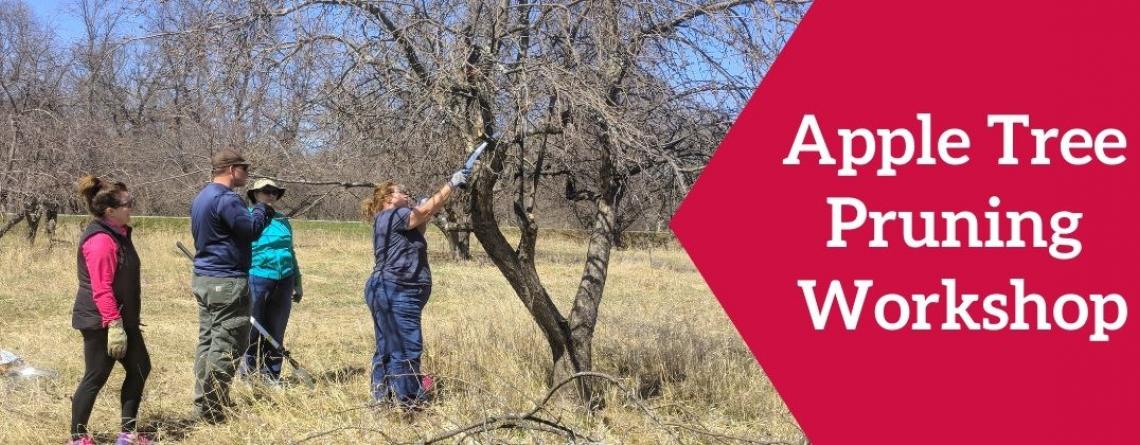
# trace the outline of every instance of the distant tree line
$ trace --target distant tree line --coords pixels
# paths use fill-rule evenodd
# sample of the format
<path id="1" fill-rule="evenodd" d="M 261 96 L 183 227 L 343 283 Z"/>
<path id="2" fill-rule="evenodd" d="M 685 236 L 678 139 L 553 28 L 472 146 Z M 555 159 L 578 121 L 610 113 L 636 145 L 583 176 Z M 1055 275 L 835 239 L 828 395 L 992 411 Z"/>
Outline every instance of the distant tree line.
<path id="1" fill-rule="evenodd" d="M 78 175 L 91 172 L 127 182 L 137 197 L 139 214 L 185 215 L 192 197 L 208 178 L 208 156 L 227 145 L 241 149 L 254 164 L 253 173 L 289 181 L 284 207 L 298 216 L 353 219 L 369 184 L 393 177 L 425 195 L 440 186 L 478 140 L 495 135 L 468 188 L 437 221 L 458 256 L 466 256 L 472 233 L 511 285 L 550 343 L 555 372 L 591 370 L 591 344 L 611 249 L 621 247 L 627 229 L 662 229 L 805 12 L 809 2 L 792 0 L 586 1 L 481 0 L 389 1 L 351 0 L 168 0 L 164 1 L 78 0 L 72 13 L 83 21 L 83 37 L 71 42 L 59 38 L 19 0 L 0 1 L 0 210 L 35 224 L 52 213 L 81 211 L 71 189 Z M 533 265 L 538 227 L 577 227 L 590 233 L 582 279 L 567 316 L 554 305 Z M 500 227 L 518 226 L 519 242 L 508 242 Z"/>

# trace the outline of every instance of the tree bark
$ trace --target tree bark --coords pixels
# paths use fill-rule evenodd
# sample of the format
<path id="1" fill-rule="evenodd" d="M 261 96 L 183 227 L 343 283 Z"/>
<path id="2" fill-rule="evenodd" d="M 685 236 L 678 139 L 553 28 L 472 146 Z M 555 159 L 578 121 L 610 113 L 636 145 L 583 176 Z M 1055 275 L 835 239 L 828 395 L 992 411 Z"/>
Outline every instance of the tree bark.
<path id="1" fill-rule="evenodd" d="M 48 245 L 49 249 L 53 246 L 54 237 L 57 226 L 57 224 L 59 205 L 53 202 L 44 205 L 44 216 L 46 219 L 44 231 L 48 238 Z"/>
<path id="2" fill-rule="evenodd" d="M 552 385 L 560 367 L 564 367 L 576 372 L 587 370 L 578 361 L 579 355 L 575 350 L 568 321 L 559 311 L 542 285 L 533 261 L 533 252 L 525 249 L 514 250 L 501 231 L 495 217 L 493 205 L 493 190 L 497 175 L 492 173 L 476 176 L 471 186 L 473 232 L 493 262 L 507 280 L 544 335 L 550 349 L 553 366 L 547 376 L 547 383 Z M 498 143 L 492 142 L 487 148 L 490 156 L 489 172 L 502 171 L 505 155 L 496 147 Z M 534 236 L 535 227 L 520 227 L 524 237 Z"/>
<path id="3" fill-rule="evenodd" d="M 12 219 L 8 220 L 4 226 L 0 230 L 0 239 L 11 229 L 20 222 L 26 217 L 26 212 L 22 211 L 14 216 Z"/>
<path id="4" fill-rule="evenodd" d="M 8 148 L 7 159 L 4 163 L 4 170 L 0 175 L 0 211 L 3 211 L 6 207 L 7 200 L 5 196 L 4 190 L 8 181 L 8 178 L 14 164 L 14 157 L 20 134 L 20 128 L 18 123 L 15 119 L 15 115 L 10 115 L 9 120 L 13 133 L 12 139 Z"/>
<path id="5" fill-rule="evenodd" d="M 470 231 L 466 229 L 451 229 L 446 232 L 451 254 L 453 260 L 460 261 L 466 261 L 471 259 L 470 248 Z"/>
<path id="6" fill-rule="evenodd" d="M 586 370 L 592 369 L 592 342 L 596 327 L 599 309 L 608 275 L 608 266 L 614 245 L 614 229 L 617 219 L 617 208 L 623 194 L 623 185 L 614 174 L 612 163 L 606 157 L 603 161 L 599 179 L 600 192 L 595 200 L 595 208 L 582 277 L 574 301 L 569 320 L 573 350 L 577 362 Z M 583 393 L 589 395 L 586 399 L 593 406 L 600 402 L 600 398 L 588 388 L 583 388 Z"/>
<path id="7" fill-rule="evenodd" d="M 471 261 L 470 246 L 471 225 L 462 214 L 449 206 L 433 218 L 432 222 L 445 236 L 452 259 L 456 261 Z M 461 196 L 457 205 L 469 206 L 470 201 Z"/>
<path id="8" fill-rule="evenodd" d="M 43 209 L 39 202 L 34 200 L 26 206 L 25 215 L 27 226 L 26 238 L 30 246 L 34 244 L 37 235 L 40 221 L 43 215 L 42 211 Z"/>

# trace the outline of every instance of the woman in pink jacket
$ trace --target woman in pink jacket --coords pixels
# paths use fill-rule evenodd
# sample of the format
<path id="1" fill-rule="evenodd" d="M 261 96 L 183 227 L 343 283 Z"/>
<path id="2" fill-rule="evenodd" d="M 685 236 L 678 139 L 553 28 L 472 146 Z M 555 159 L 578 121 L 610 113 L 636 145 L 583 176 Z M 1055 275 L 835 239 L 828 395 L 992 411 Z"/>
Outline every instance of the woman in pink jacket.
<path id="1" fill-rule="evenodd" d="M 95 444 L 88 431 L 88 423 L 97 394 L 107 381 L 117 360 L 127 372 L 121 390 L 121 431 L 115 445 L 150 444 L 149 440 L 136 432 L 136 421 L 145 383 L 151 368 L 150 359 L 139 326 L 141 302 L 140 261 L 132 242 L 129 222 L 134 201 L 123 182 L 112 183 L 93 176 L 85 176 L 79 180 L 77 187 L 79 195 L 94 218 L 82 233 L 77 254 L 78 289 L 75 300 L 72 318 L 72 326 L 82 333 L 85 372 L 72 399 L 71 445 L 91 445 Z"/>

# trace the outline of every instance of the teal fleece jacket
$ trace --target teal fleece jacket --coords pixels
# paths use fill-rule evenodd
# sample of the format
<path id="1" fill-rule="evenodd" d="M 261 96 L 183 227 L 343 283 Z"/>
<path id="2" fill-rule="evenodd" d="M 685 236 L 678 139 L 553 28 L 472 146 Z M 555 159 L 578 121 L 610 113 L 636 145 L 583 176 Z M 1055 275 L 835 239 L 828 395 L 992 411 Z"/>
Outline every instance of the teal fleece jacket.
<path id="1" fill-rule="evenodd" d="M 287 217 L 278 211 L 273 217 L 270 223 L 264 230 L 261 235 L 252 245 L 252 259 L 249 274 L 263 278 L 278 280 L 295 275 L 295 287 L 301 290 L 301 274 L 294 249 L 292 228 Z"/>

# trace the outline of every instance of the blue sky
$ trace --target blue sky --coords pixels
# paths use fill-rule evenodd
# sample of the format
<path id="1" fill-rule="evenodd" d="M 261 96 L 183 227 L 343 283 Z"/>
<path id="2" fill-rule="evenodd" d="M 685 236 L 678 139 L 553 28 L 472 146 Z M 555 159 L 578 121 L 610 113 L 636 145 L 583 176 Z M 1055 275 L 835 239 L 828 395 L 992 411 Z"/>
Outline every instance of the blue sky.
<path id="1" fill-rule="evenodd" d="M 82 21 L 78 18 L 76 0 L 36 0 L 25 2 L 34 12 L 37 19 L 55 31 L 61 42 L 74 41 L 84 34 Z"/>
<path id="2" fill-rule="evenodd" d="M 57 43 L 65 45 L 85 38 L 85 32 L 79 11 L 79 0 L 24 0 L 39 21 L 55 31 Z M 750 84 L 759 80 L 748 74 L 751 69 L 735 59 L 736 53 L 724 53 L 711 46 L 705 49 L 711 56 L 721 58 L 717 62 L 721 64 L 736 81 L 751 87 L 756 87 Z M 698 78 L 718 78 L 722 73 L 707 72 L 707 66 L 698 64 L 685 67 L 685 74 Z M 131 18 L 129 13 L 118 26 L 117 33 L 121 36 L 135 35 L 139 33 L 130 23 Z M 716 94 L 701 95 L 714 102 L 722 102 L 726 97 Z M 773 28 L 765 28 L 758 31 L 772 38 Z M 696 54 L 686 50 L 687 55 L 696 58 Z M 766 71 L 767 65 L 760 69 Z"/>

